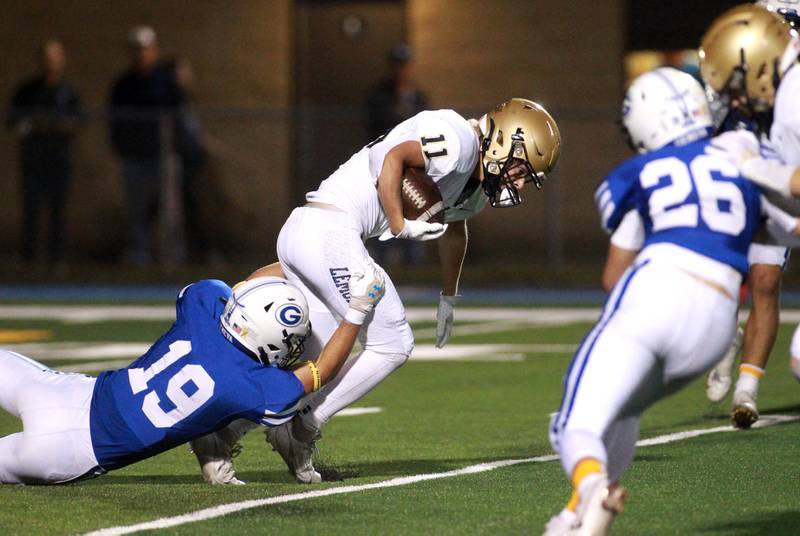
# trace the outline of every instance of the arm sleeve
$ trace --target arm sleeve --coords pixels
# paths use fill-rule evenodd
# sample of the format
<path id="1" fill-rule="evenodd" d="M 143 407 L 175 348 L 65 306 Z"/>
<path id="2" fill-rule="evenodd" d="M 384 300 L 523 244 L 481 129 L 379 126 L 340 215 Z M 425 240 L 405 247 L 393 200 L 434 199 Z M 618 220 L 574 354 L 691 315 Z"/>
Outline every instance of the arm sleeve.
<path id="1" fill-rule="evenodd" d="M 277 426 L 290 420 L 299 410 L 301 399 L 305 393 L 302 383 L 292 371 L 285 370 L 270 366 L 264 367 L 259 371 L 258 384 L 262 390 L 263 402 L 261 424 L 269 426 Z"/>
<path id="2" fill-rule="evenodd" d="M 631 251 L 638 251 L 642 248 L 644 241 L 644 226 L 638 211 L 634 209 L 627 212 L 616 229 L 611 236 L 610 243 L 619 248 Z"/>
<path id="3" fill-rule="evenodd" d="M 595 202 L 600 215 L 602 228 L 610 235 L 619 225 L 623 218 L 634 206 L 634 198 L 638 184 L 638 174 L 635 167 L 629 161 L 610 173 L 595 192 Z"/>
<path id="4" fill-rule="evenodd" d="M 190 314 L 205 314 L 214 317 L 221 313 L 221 311 L 231 294 L 231 289 L 223 282 L 219 280 L 202 280 L 184 287 L 179 293 L 176 303 L 176 318 L 178 322 L 182 322 L 185 317 Z"/>

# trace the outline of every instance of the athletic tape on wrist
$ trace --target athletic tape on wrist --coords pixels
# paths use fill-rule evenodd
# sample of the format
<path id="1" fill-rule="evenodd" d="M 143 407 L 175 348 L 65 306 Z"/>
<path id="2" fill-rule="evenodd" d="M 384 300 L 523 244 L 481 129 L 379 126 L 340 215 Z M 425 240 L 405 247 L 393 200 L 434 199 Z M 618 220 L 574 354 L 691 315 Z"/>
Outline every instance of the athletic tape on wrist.
<path id="1" fill-rule="evenodd" d="M 348 322 L 355 325 L 362 325 L 366 317 L 367 313 L 362 311 L 357 310 L 352 308 L 349 308 L 344 318 Z"/>

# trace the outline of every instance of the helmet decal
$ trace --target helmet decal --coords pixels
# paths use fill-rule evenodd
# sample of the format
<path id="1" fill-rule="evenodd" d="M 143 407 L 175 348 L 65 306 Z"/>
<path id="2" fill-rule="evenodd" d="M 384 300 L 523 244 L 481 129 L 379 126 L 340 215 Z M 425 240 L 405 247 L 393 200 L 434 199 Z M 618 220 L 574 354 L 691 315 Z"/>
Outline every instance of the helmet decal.
<path id="1" fill-rule="evenodd" d="M 276 318 L 279 323 L 287 327 L 293 327 L 298 325 L 303 319 L 303 310 L 296 304 L 289 303 L 281 306 L 276 310 Z"/>

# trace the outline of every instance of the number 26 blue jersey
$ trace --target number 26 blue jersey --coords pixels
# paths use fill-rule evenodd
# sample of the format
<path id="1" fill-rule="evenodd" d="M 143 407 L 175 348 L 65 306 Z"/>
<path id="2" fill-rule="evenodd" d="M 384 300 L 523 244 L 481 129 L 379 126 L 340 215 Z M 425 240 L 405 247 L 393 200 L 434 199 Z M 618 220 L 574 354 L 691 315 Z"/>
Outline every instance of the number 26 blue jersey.
<path id="1" fill-rule="evenodd" d="M 735 165 L 723 157 L 705 152 L 712 139 L 707 138 L 682 146 L 670 145 L 656 151 L 629 159 L 609 174 L 596 191 L 595 196 L 603 227 L 608 232 L 612 232 L 629 210 L 636 209 L 642 218 L 645 231 L 644 248 L 655 243 L 672 243 L 731 266 L 744 275 L 748 270 L 747 251 L 762 217 L 761 192 L 757 186 L 741 177 Z"/>
<path id="2" fill-rule="evenodd" d="M 186 287 L 177 298 L 175 323 L 145 354 L 126 368 L 101 373 L 96 381 L 90 410 L 90 429 L 94 451 L 99 465 L 107 471 L 133 463 L 224 427 L 235 419 L 244 418 L 261 424 L 277 425 L 287 421 L 296 413 L 296 405 L 304 393 L 303 385 L 292 372 L 261 365 L 247 356 L 222 335 L 219 320 L 232 289 L 220 281 L 205 280 Z"/>

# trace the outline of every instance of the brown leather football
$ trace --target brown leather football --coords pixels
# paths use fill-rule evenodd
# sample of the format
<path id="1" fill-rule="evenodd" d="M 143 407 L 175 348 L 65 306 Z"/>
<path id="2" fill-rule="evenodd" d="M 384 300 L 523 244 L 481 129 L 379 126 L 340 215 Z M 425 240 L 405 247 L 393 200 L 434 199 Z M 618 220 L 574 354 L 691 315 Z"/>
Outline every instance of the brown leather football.
<path id="1" fill-rule="evenodd" d="M 407 168 L 404 173 L 401 184 L 401 192 L 403 215 L 407 220 L 416 220 L 443 224 L 445 214 L 443 200 L 440 192 L 434 181 L 421 170 L 414 168 Z"/>

